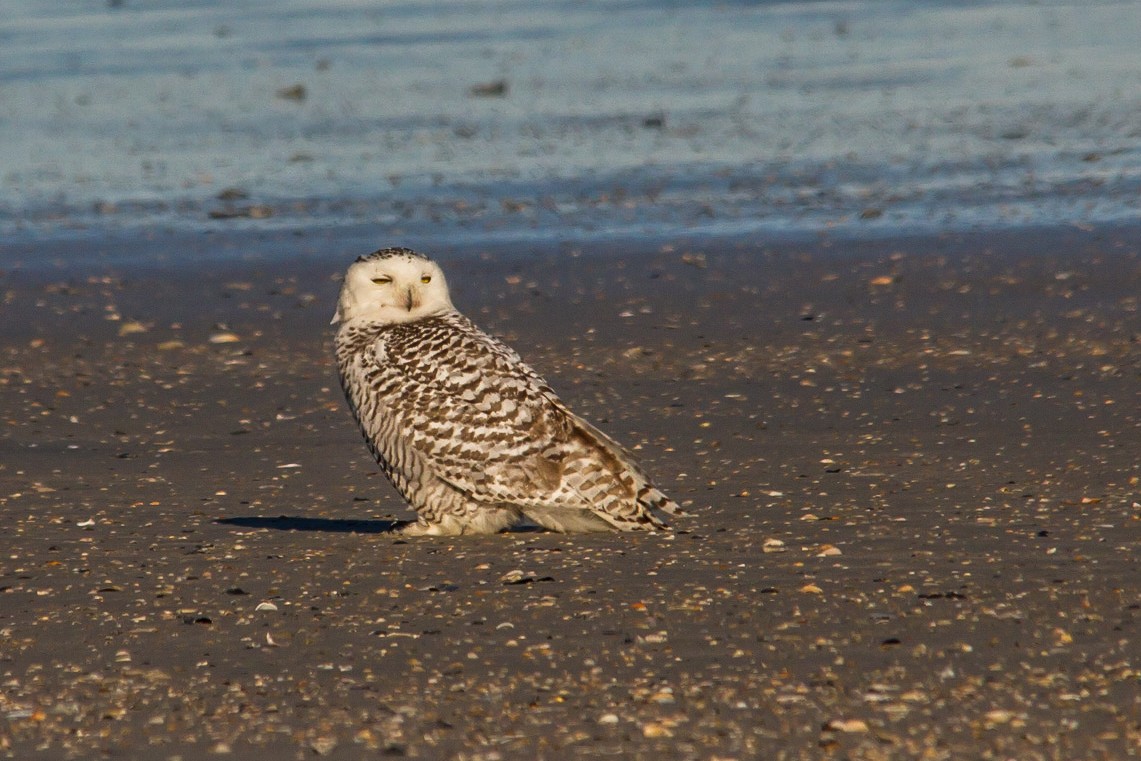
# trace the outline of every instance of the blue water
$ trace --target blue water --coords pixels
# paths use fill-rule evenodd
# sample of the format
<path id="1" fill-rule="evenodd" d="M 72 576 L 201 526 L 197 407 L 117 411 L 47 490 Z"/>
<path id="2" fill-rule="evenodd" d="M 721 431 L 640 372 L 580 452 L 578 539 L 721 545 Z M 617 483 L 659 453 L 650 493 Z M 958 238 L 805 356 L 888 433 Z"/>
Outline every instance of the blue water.
<path id="1" fill-rule="evenodd" d="M 0 21 L 0 232 L 8 242 L 162 231 L 300 229 L 371 225 L 390 234 L 456 240 L 794 233 L 833 230 L 861 233 L 1052 223 L 1093 224 L 1135 219 L 1141 194 L 1141 2 L 984 2 L 576 2 L 365 2 L 318 0 L 184 2 L 22 0 L 5 4 Z"/>

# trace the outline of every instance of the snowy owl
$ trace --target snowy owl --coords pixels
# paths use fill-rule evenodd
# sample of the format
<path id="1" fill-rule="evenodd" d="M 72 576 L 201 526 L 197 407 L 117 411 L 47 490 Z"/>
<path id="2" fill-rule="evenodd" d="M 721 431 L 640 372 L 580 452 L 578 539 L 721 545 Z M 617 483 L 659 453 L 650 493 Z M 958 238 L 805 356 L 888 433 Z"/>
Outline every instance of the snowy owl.
<path id="1" fill-rule="evenodd" d="M 453 307 L 442 269 L 426 256 L 405 248 L 386 248 L 356 259 L 346 273 L 333 323 L 340 323 L 334 343 L 342 388 L 367 444 L 387 477 L 420 518 L 402 529 L 412 535 L 486 534 L 505 530 L 524 518 L 557 532 L 669 529 L 658 513 L 681 514 L 677 505 L 656 488 L 628 451 L 568 409 L 546 382 L 511 349 L 482 331 Z"/>

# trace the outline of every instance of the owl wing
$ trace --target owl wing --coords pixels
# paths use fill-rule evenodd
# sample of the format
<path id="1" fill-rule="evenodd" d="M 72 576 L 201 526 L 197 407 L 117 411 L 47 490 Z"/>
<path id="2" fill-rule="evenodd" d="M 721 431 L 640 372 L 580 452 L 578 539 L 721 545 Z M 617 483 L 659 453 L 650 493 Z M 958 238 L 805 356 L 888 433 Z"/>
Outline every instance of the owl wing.
<path id="1" fill-rule="evenodd" d="M 396 331 L 380 336 L 365 354 L 366 373 L 397 374 L 399 392 L 387 394 L 383 412 L 393 417 L 405 441 L 440 478 L 480 503 L 593 508 L 598 500 L 598 483 L 628 489 L 628 499 L 636 498 L 639 483 L 649 483 L 630 455 L 605 435 L 570 412 L 545 381 L 512 350 L 486 334 L 457 313 L 440 325 L 426 325 L 421 340 L 409 341 Z"/>

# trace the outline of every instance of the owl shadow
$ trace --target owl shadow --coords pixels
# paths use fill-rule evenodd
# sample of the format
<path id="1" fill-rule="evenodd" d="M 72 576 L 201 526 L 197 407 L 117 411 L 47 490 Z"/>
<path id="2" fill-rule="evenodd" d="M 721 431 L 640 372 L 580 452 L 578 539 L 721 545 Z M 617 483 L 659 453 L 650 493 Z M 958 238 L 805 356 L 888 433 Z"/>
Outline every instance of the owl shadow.
<path id="1" fill-rule="evenodd" d="M 282 515 L 277 517 L 255 516 L 241 516 L 215 519 L 215 524 L 248 528 L 260 528 L 290 531 L 372 534 L 400 534 L 399 530 L 413 521 L 375 519 L 371 520 L 357 519 L 333 519 L 287 516 Z M 504 533 L 547 533 L 542 527 L 526 522 L 522 522 L 507 529 Z"/>
<path id="2" fill-rule="evenodd" d="M 277 517 L 255 516 L 241 516 L 215 519 L 216 524 L 246 528 L 260 528 L 292 531 L 373 534 L 393 533 L 409 522 L 394 520 L 334 519 L 287 516 L 282 515 Z"/>

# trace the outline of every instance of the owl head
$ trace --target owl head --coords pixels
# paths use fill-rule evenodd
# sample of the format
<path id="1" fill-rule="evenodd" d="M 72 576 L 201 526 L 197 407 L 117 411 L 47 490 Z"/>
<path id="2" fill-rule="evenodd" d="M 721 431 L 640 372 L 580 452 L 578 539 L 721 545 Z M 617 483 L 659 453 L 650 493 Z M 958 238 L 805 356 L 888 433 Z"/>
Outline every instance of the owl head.
<path id="1" fill-rule="evenodd" d="M 423 255 L 406 248 L 387 248 L 359 258 L 347 270 L 332 323 L 359 319 L 386 324 L 410 322 L 454 310 L 442 270 L 437 264 Z"/>

